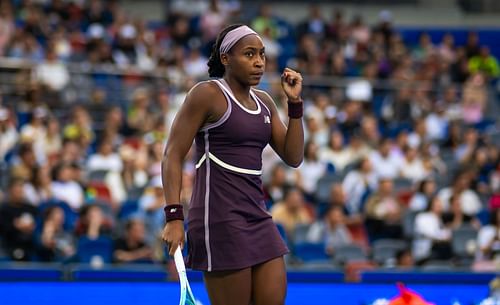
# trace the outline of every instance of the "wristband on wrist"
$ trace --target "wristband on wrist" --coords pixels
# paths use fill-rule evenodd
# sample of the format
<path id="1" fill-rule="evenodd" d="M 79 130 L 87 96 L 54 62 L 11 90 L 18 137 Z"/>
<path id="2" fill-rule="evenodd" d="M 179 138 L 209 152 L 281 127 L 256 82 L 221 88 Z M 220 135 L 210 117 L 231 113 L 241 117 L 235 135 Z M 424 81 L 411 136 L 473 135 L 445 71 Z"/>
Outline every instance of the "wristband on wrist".
<path id="1" fill-rule="evenodd" d="M 288 102 L 288 116 L 291 118 L 302 118 L 303 114 L 303 103 L 301 99 L 300 98 L 300 102 L 297 102 L 293 103 L 289 101 Z"/>
<path id="2" fill-rule="evenodd" d="M 168 204 L 164 209 L 167 224 L 169 221 L 178 220 L 184 220 L 183 206 L 180 204 Z"/>

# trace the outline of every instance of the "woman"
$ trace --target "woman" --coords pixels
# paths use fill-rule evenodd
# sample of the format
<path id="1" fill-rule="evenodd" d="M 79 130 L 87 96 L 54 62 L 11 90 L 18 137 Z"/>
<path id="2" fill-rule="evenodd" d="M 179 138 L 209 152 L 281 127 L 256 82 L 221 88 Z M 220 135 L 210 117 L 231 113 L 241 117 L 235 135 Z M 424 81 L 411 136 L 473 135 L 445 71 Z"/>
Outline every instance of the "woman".
<path id="1" fill-rule="evenodd" d="M 290 166 L 297 167 L 303 160 L 304 142 L 302 121 L 303 107 L 300 95 L 302 87 L 302 78 L 300 74 L 288 68 L 282 73 L 282 87 L 288 98 L 288 112 L 290 119 L 287 127 L 280 121 L 275 103 L 267 93 L 251 88 L 259 83 L 265 67 L 264 46 L 260 37 L 250 28 L 240 25 L 233 25 L 224 29 L 219 35 L 208 63 L 210 76 L 218 79 L 199 83 L 190 90 L 174 121 L 165 152 L 163 167 L 163 184 L 167 206 L 165 210 L 167 221 L 162 237 L 169 246 L 169 254 L 173 255 L 178 246 L 184 246 L 184 233 L 182 207 L 179 203 L 181 189 L 182 163 L 195 138 L 196 144 L 197 170 L 189 212 L 188 227 L 188 267 L 204 271 L 204 280 L 212 305 L 234 304 L 234 300 L 239 300 L 239 304 L 284 304 L 286 289 L 286 275 L 283 257 L 288 251 L 266 209 L 261 183 L 262 150 L 269 143 L 281 158 Z"/>

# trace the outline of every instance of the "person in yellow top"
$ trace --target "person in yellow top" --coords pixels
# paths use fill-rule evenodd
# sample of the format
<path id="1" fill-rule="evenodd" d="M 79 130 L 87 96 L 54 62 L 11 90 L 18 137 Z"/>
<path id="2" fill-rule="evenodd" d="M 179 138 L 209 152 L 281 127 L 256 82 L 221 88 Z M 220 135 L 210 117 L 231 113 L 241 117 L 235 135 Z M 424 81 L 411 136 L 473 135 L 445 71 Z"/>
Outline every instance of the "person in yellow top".
<path id="1" fill-rule="evenodd" d="M 469 59 L 468 66 L 471 73 L 482 72 L 490 78 L 497 78 L 500 74 L 500 69 L 496 58 L 490 54 L 490 49 L 486 46 L 482 46 L 480 50 L 479 54 L 474 56 Z"/>

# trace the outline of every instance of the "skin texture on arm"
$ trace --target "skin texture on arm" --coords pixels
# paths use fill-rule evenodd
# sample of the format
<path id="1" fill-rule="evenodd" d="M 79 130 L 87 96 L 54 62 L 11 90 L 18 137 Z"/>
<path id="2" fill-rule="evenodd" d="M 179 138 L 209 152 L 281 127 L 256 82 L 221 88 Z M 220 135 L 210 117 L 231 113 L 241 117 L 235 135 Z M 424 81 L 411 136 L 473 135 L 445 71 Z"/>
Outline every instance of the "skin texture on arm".
<path id="1" fill-rule="evenodd" d="M 215 85 L 208 82 L 204 82 L 195 86 L 188 94 L 173 123 L 170 135 L 165 149 L 164 158 L 162 162 L 162 178 L 165 200 L 167 204 L 178 204 L 180 200 L 182 174 L 182 170 L 184 159 L 192 144 L 195 136 L 199 129 L 207 122 L 216 121 L 226 109 L 214 101 L 220 100 L 221 93 L 215 87 Z M 184 240 L 184 234 L 183 221 L 179 220 L 174 220 L 167 223 L 164 230 L 163 237 L 169 247 L 169 254 L 173 255 L 178 245 L 183 246 Z"/>
<path id="2" fill-rule="evenodd" d="M 265 91 L 256 90 L 259 97 L 268 107 L 271 112 L 271 116 L 272 136 L 270 144 L 271 146 L 286 164 L 293 167 L 297 167 L 302 163 L 304 148 L 304 136 L 302 119 L 289 119 L 288 128 L 281 120 L 276 105 L 270 96 Z"/>

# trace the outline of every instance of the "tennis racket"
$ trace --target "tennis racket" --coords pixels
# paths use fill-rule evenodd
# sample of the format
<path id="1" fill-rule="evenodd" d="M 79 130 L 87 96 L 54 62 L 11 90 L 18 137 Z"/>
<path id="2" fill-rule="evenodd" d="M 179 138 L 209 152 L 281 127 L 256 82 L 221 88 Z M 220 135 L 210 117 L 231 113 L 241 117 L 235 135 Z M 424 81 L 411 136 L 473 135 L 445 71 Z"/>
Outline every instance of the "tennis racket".
<path id="1" fill-rule="evenodd" d="M 180 247 L 178 247 L 174 254 L 174 259 L 176 267 L 179 277 L 181 289 L 180 300 L 179 305 L 195 305 L 200 304 L 195 299 L 191 290 L 188 280 L 185 267 L 184 261 Z"/>

